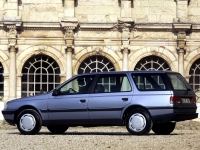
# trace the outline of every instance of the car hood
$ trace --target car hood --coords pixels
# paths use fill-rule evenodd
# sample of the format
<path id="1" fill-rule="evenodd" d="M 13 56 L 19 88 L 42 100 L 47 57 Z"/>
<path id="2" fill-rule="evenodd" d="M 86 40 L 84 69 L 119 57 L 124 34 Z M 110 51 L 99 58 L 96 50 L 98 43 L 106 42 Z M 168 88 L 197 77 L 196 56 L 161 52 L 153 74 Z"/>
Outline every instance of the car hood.
<path id="1" fill-rule="evenodd" d="M 48 94 L 44 94 L 33 96 L 22 98 L 12 100 L 9 102 L 13 101 L 11 102 L 21 101 L 34 100 L 41 100 L 45 99 L 43 100 L 48 99 L 49 94 L 52 94 L 50 93 L 46 93 Z"/>

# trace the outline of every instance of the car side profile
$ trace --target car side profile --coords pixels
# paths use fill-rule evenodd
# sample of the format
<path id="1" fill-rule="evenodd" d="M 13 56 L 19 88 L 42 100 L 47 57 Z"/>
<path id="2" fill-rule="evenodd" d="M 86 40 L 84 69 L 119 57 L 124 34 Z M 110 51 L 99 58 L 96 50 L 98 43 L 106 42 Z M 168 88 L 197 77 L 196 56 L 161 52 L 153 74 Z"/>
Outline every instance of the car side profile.
<path id="1" fill-rule="evenodd" d="M 71 126 L 85 126 L 89 127 L 100 126 L 126 126 L 128 132 L 134 135 L 143 135 L 148 134 L 152 129 L 155 134 L 170 134 L 174 129 L 176 125 L 176 122 L 198 118 L 196 102 L 196 95 L 182 75 L 176 72 L 164 71 L 123 71 L 121 72 L 102 72 L 81 74 L 73 77 L 60 85 L 52 91 L 45 94 L 8 101 L 2 113 L 6 121 L 11 125 L 17 125 L 18 130 L 23 134 L 37 134 L 43 126 L 47 127 L 50 132 L 54 134 L 62 134 Z"/>

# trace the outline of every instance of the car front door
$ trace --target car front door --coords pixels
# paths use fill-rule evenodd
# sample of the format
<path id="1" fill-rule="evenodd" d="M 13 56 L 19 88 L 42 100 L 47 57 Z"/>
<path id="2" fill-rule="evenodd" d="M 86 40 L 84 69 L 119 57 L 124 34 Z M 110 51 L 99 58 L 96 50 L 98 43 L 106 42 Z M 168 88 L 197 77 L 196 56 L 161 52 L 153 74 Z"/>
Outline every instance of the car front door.
<path id="1" fill-rule="evenodd" d="M 57 93 L 54 97 L 53 95 L 49 97 L 48 104 L 48 111 L 49 121 L 56 121 L 59 123 L 63 123 L 74 124 L 78 121 L 82 121 L 80 120 L 86 121 L 88 118 L 88 114 L 87 107 L 89 95 L 88 93 L 93 80 L 95 76 L 87 75 L 89 76 L 79 76 L 73 79 L 62 86 L 56 90 Z"/>
<path id="2" fill-rule="evenodd" d="M 122 74 L 112 74 L 100 75 L 94 88 L 94 92 L 90 94 L 88 106 L 89 116 L 90 121 L 95 123 L 112 124 L 117 123 L 114 121 L 121 122 L 121 114 L 124 107 L 130 103 L 133 95 L 130 83 L 126 74 Z"/>

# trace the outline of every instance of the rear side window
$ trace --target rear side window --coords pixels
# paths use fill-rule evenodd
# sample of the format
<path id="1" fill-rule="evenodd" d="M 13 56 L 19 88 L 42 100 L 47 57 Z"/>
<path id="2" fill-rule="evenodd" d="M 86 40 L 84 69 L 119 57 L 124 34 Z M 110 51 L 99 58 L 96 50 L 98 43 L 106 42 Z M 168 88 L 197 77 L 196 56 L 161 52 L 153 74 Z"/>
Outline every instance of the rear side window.
<path id="1" fill-rule="evenodd" d="M 168 76 L 170 80 L 174 90 L 184 90 L 191 89 L 190 85 L 188 84 L 186 80 L 181 76 L 183 75 L 177 74 L 168 74 Z"/>
<path id="2" fill-rule="evenodd" d="M 107 75 L 100 75 L 100 76 L 95 87 L 94 92 L 95 93 L 104 93 L 121 92 L 127 92 L 131 91 L 131 86 L 127 77 L 126 74 L 109 74 Z"/>
<path id="3" fill-rule="evenodd" d="M 162 76 L 159 74 L 133 74 L 132 76 L 135 83 L 138 89 L 138 90 L 145 91 L 152 91 L 157 90 L 155 91 L 163 90 L 167 90 L 167 87 L 164 81 L 163 80 Z"/>

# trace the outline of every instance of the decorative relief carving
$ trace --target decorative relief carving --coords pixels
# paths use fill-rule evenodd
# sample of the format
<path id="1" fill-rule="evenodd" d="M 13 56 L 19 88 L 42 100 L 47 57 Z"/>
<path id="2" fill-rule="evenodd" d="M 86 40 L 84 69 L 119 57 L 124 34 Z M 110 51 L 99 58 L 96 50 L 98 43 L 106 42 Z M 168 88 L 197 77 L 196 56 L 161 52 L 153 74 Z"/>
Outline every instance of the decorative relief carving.
<path id="1" fill-rule="evenodd" d="M 67 28 L 65 32 L 64 38 L 67 39 L 74 39 L 74 33 L 72 29 L 68 28 Z"/>
<path id="2" fill-rule="evenodd" d="M 177 49 L 179 50 L 180 49 L 184 49 L 186 45 L 186 33 L 184 32 L 178 32 L 177 37 Z"/>
<path id="3" fill-rule="evenodd" d="M 8 34 L 9 38 L 16 38 L 17 36 L 16 26 L 12 25 L 14 26 L 7 26 L 8 30 L 9 28 Z"/>

